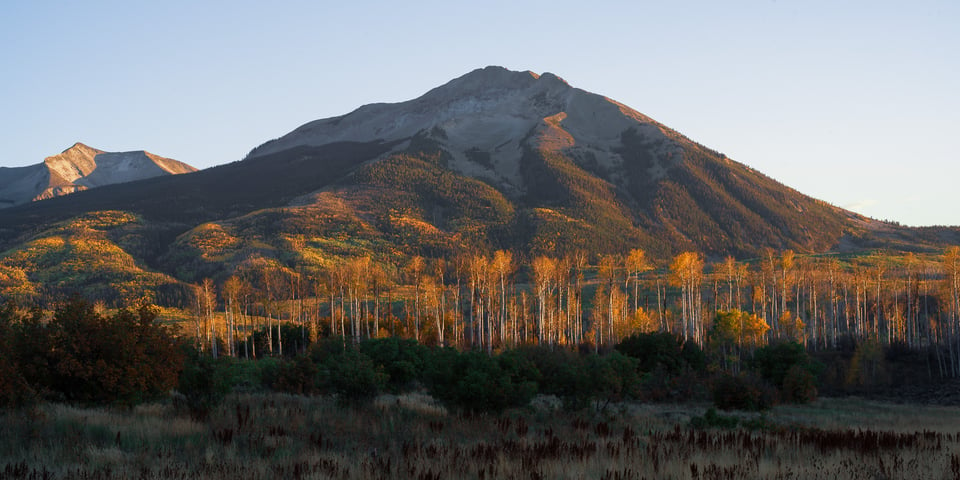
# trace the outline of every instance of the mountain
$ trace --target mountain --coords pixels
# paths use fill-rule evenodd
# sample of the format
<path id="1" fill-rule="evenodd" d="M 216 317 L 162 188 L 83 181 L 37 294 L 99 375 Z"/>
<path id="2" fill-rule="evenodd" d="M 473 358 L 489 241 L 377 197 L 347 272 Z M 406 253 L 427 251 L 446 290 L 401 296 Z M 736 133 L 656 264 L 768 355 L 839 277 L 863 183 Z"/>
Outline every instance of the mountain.
<path id="1" fill-rule="evenodd" d="M 418 211 L 417 219 L 429 222 L 443 231 L 456 231 L 456 217 L 449 218 L 450 205 L 463 203 L 427 184 L 445 175 L 479 182 L 492 191 L 485 197 L 491 205 L 507 204 L 513 210 L 498 217 L 508 237 L 488 240 L 541 252 L 570 250 L 615 251 L 634 245 L 665 255 L 685 249 L 721 254 L 752 255 L 762 247 L 823 251 L 836 246 L 843 235 L 857 231 L 867 219 L 804 195 L 687 138 L 621 103 L 571 86 L 554 74 L 510 71 L 496 66 L 473 71 L 406 103 L 366 105 L 344 116 L 314 121 L 253 150 L 248 159 L 279 157 L 341 142 L 391 144 L 392 148 L 375 163 L 362 165 L 350 180 L 341 182 L 341 192 L 378 188 L 381 202 Z M 406 193 L 418 198 L 414 205 L 394 205 Z M 409 183 L 397 182 L 412 171 L 425 178 Z"/>
<path id="2" fill-rule="evenodd" d="M 873 248 L 933 251 L 960 239 L 957 228 L 913 229 L 869 219 L 806 196 L 609 98 L 572 87 L 558 76 L 488 67 L 468 73 L 407 102 L 365 105 L 346 115 L 313 121 L 253 149 L 245 159 L 187 175 L 172 175 L 106 186 L 0 210 L 0 295 L 32 296 L 82 291 L 112 299 L 154 295 L 171 302 L 182 297 L 184 283 L 266 268 L 315 270 L 352 257 L 369 256 L 376 262 L 397 265 L 413 254 L 449 257 L 489 249 L 511 249 L 522 259 L 582 251 L 592 255 L 642 248 L 662 266 L 675 254 L 693 249 L 715 259 L 730 255 L 740 258 L 756 257 L 766 248 L 811 253 L 834 251 L 855 252 Z"/>
<path id="3" fill-rule="evenodd" d="M 182 162 L 154 155 L 144 151 L 120 152 L 106 152 L 77 143 L 60 154 L 48 157 L 41 164 L 11 168 L 0 167 L 0 208 L 56 197 L 91 188 L 161 176 L 194 172 L 196 169 Z"/>

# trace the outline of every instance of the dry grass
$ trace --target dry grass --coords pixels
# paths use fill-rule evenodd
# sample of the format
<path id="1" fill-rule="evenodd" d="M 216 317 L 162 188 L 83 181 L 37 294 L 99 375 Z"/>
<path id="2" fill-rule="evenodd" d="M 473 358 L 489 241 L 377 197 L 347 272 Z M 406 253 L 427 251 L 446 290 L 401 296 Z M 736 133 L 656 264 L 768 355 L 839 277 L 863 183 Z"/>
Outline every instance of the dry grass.
<path id="1" fill-rule="evenodd" d="M 453 415 L 422 394 L 380 397 L 371 404 L 345 409 L 333 399 L 269 394 L 232 396 L 203 424 L 179 416 L 169 405 L 151 404 L 128 410 L 86 409 L 48 403 L 32 413 L 8 412 L 0 415 L 0 478 L 332 478 L 343 479 L 392 478 L 437 479 L 521 478 L 620 479 L 640 478 L 711 479 L 762 478 L 957 478 L 960 474 L 960 412 L 958 408 L 893 405 L 852 399 L 825 399 L 808 406 L 780 407 L 763 416 L 741 414 L 762 429 L 700 430 L 689 427 L 689 418 L 704 414 L 704 406 L 626 404 L 574 413 L 557 410 L 544 398 L 534 407 L 493 416 Z"/>

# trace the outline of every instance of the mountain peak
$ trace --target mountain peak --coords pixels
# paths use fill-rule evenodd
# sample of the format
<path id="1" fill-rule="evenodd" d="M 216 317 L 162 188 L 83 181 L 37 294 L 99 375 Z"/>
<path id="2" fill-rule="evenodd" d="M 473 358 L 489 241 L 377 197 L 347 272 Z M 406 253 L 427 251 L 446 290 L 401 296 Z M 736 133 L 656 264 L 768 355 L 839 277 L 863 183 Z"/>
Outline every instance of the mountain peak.
<path id="1" fill-rule="evenodd" d="M 62 151 L 61 154 L 75 153 L 90 154 L 94 155 L 99 153 L 103 153 L 103 151 L 89 146 L 81 142 L 75 142 L 72 146 Z"/>
<path id="2" fill-rule="evenodd" d="M 470 72 L 428 92 L 424 97 L 428 97 L 439 92 L 453 91 L 461 95 L 479 91 L 524 89 L 539 85 L 560 85 L 571 88 L 563 79 L 549 72 L 538 74 L 528 70 L 524 71 L 515 71 L 499 66 L 488 66 Z"/>
<path id="3" fill-rule="evenodd" d="M 89 146 L 81 142 L 77 142 L 57 155 L 45 157 L 42 163 L 11 170 L 0 175 L 0 208 L 63 195 L 86 189 L 117 183 L 121 183 L 159 176 L 192 172 L 197 169 L 178 161 L 157 156 L 142 150 L 127 152 L 107 152 Z"/>
<path id="4" fill-rule="evenodd" d="M 595 97 L 596 102 L 609 103 L 604 97 L 573 88 L 559 77 L 551 73 L 537 74 L 530 71 L 513 71 L 496 65 L 474 70 L 429 91 L 420 97 L 401 103 L 377 103 L 363 106 L 343 116 L 317 120 L 306 124 L 283 137 L 259 146 L 250 153 L 250 158 L 271 154 L 299 146 L 318 146 L 337 142 L 402 141 L 423 132 L 434 131 L 435 127 L 453 136 L 463 135 L 462 141 L 468 143 L 464 148 L 483 147 L 494 141 L 499 145 L 521 138 L 543 119 L 564 111 L 576 97 Z M 501 125 L 492 136 L 484 133 L 491 122 Z M 500 124 L 501 117 L 509 120 L 507 124 Z"/>
<path id="5" fill-rule="evenodd" d="M 836 211 L 788 189 L 696 143 L 627 106 L 606 97 L 573 87 L 556 74 L 513 71 L 497 65 L 471 71 L 406 102 L 367 104 L 343 116 L 312 121 L 251 151 L 248 159 L 270 157 L 279 163 L 291 158 L 302 161 L 326 146 L 348 143 L 386 149 L 375 159 L 364 158 L 366 168 L 383 178 L 396 179 L 395 163 L 427 151 L 438 156 L 443 172 L 483 183 L 521 210 L 528 208 L 529 222 L 570 232 L 601 217 L 603 226 L 574 237 L 603 237 L 609 246 L 640 242 L 664 252 L 673 248 L 695 249 L 715 254 L 734 252 L 754 253 L 759 238 L 771 245 L 802 249 L 824 249 L 839 237 L 844 220 Z"/>
<path id="6" fill-rule="evenodd" d="M 548 72 L 544 72 L 543 74 L 539 76 L 539 80 L 545 82 L 555 82 L 560 83 L 564 85 L 569 86 L 569 84 L 562 78 L 552 73 Z"/>
<path id="7" fill-rule="evenodd" d="M 489 66 L 484 68 L 477 69 L 470 72 L 430 91 L 423 98 L 428 98 L 446 96 L 455 96 L 472 95 L 486 91 L 522 89 L 530 87 L 539 80 L 540 76 L 530 71 L 514 71 L 498 66 Z"/>

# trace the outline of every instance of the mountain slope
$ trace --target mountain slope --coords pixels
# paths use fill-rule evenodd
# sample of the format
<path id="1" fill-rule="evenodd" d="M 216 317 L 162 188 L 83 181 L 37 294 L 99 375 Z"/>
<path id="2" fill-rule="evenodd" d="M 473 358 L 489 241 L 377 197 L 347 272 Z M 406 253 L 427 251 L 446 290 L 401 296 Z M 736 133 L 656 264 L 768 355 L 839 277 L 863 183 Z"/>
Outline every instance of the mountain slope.
<path id="1" fill-rule="evenodd" d="M 194 172 L 195 168 L 178 161 L 154 155 L 144 151 L 120 152 L 106 152 L 77 143 L 61 153 L 47 158 L 41 164 L 14 168 L 0 168 L 0 208 L 56 197 L 91 188 L 166 175 L 173 175 Z"/>

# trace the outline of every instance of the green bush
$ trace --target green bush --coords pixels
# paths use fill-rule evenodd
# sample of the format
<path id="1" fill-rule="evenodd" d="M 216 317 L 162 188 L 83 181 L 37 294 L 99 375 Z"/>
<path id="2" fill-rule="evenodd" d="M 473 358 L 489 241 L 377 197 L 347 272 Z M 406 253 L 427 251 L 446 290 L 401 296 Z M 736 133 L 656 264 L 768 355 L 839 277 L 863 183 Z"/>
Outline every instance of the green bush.
<path id="1" fill-rule="evenodd" d="M 558 396 L 563 402 L 565 407 L 572 410 L 585 407 L 594 396 L 590 385 L 590 377 L 585 367 L 584 357 L 568 349 L 555 349 L 544 346 L 528 346 L 520 348 L 516 352 L 528 360 L 539 373 L 537 387 L 539 393 Z"/>
<path id="2" fill-rule="evenodd" d="M 326 381 L 326 367 L 321 375 L 321 367 L 315 364 L 308 355 L 299 355 L 293 359 L 280 362 L 277 374 L 272 386 L 276 390 L 289 393 L 304 395 L 320 393 Z"/>
<path id="3" fill-rule="evenodd" d="M 169 328 L 156 323 L 156 309 L 146 306 L 136 311 L 122 310 L 110 318 L 103 316 L 87 301 L 74 297 L 59 307 L 49 323 L 43 323 L 38 315 L 22 316 L 14 323 L 6 322 L 4 357 L 11 390 L 20 391 L 10 398 L 17 401 L 25 394 L 36 392 L 49 399 L 70 401 L 88 404 L 111 404 L 130 405 L 166 395 L 176 384 L 184 359 L 179 342 Z M 11 319 L 9 309 L 4 316 Z M 29 388 L 23 391 L 24 381 Z"/>
<path id="4" fill-rule="evenodd" d="M 694 400 L 709 400 L 711 395 L 708 382 L 704 379 L 702 375 L 689 368 L 684 370 L 678 374 L 670 374 L 663 366 L 659 366 L 652 371 L 642 373 L 639 389 L 639 398 L 645 401 L 658 402 L 682 402 Z"/>
<path id="5" fill-rule="evenodd" d="M 788 371 L 785 377 L 781 390 L 781 396 L 783 401 L 789 403 L 808 403 L 816 400 L 818 392 L 816 384 L 816 378 L 810 371 L 799 365 L 793 365 Z"/>
<path id="6" fill-rule="evenodd" d="M 695 416 L 690 419 L 690 427 L 697 429 L 717 428 L 720 429 L 734 429 L 741 423 L 737 417 L 731 416 L 719 415 L 714 408 L 709 408 L 703 416 Z"/>
<path id="7" fill-rule="evenodd" d="M 698 344 L 692 340 L 688 340 L 682 344 L 681 357 L 687 367 L 696 372 L 704 372 L 706 369 L 706 355 Z"/>
<path id="8" fill-rule="evenodd" d="M 618 352 L 638 360 L 640 370 L 644 372 L 651 372 L 659 368 L 672 375 L 677 375 L 687 369 L 691 369 L 698 372 L 705 371 L 706 357 L 704 353 L 696 343 L 692 341 L 683 342 L 680 336 L 666 332 L 654 332 L 652 333 L 640 333 L 632 335 L 622 340 L 615 348 Z"/>
<path id="9" fill-rule="evenodd" d="M 623 339 L 615 348 L 619 352 L 638 360 L 640 369 L 644 372 L 651 372 L 659 366 L 671 374 L 679 374 L 686 364 L 686 360 L 682 354 L 684 346 L 679 337 L 667 332 L 655 332 L 653 333 L 638 333 Z"/>
<path id="10" fill-rule="evenodd" d="M 413 340 L 391 337 L 380 339 L 368 340 L 358 344 L 358 349 L 370 358 L 377 366 L 382 368 L 387 375 L 387 388 L 395 394 L 409 388 L 415 383 L 421 380 L 424 374 L 425 362 L 429 349 Z"/>
<path id="11" fill-rule="evenodd" d="M 536 393 L 537 389 L 538 372 L 533 364 L 514 353 L 509 353 L 496 357 L 477 351 L 460 353 L 450 348 L 435 350 L 429 362 L 427 376 L 430 392 L 433 396 L 449 407 L 471 412 L 498 412 L 510 407 L 526 405 Z"/>
<path id="12" fill-rule="evenodd" d="M 37 394 L 22 373 L 17 327 L 27 318 L 14 303 L 9 303 L 0 307 L 0 408 L 9 407 L 23 407 L 34 403 L 37 399 Z M 39 315 L 37 311 L 31 318 L 33 322 L 39 322 Z"/>
<path id="13" fill-rule="evenodd" d="M 187 352 L 183 369 L 180 375 L 177 390 L 183 396 L 178 399 L 178 407 L 185 408 L 192 417 L 199 420 L 206 419 L 212 410 L 221 404 L 226 395 L 231 391 L 235 383 L 232 366 L 237 360 L 227 357 L 217 359 L 205 355 L 193 348 L 186 348 Z"/>
<path id="14" fill-rule="evenodd" d="M 639 362 L 616 351 L 603 356 L 593 355 L 587 358 L 585 364 L 585 370 L 590 381 L 589 388 L 595 398 L 607 401 L 620 401 L 630 398 L 637 398 L 639 394 L 640 378 L 637 367 Z"/>
<path id="15" fill-rule="evenodd" d="M 807 402 L 816 398 L 816 377 L 822 371 L 823 366 L 810 357 L 805 348 L 797 342 L 785 342 L 758 348 L 754 353 L 753 359 L 749 363 L 750 367 L 764 379 L 779 389 L 783 394 L 783 400 L 790 402 Z M 789 384 L 785 383 L 791 371 L 795 372 L 791 376 Z"/>
<path id="16" fill-rule="evenodd" d="M 382 367 L 376 365 L 370 357 L 351 348 L 338 355 L 330 356 L 324 364 L 329 374 L 329 388 L 338 394 L 342 403 L 363 402 L 370 400 L 380 393 L 385 389 L 388 378 Z"/>
<path id="17" fill-rule="evenodd" d="M 759 411 L 768 409 L 776 403 L 776 393 L 774 389 L 759 379 L 747 376 L 736 376 L 728 374 L 723 374 L 714 380 L 712 391 L 714 405 L 721 410 L 734 410 Z"/>

